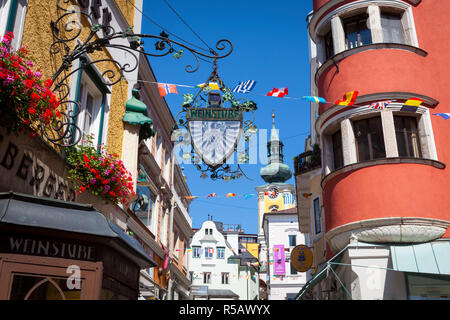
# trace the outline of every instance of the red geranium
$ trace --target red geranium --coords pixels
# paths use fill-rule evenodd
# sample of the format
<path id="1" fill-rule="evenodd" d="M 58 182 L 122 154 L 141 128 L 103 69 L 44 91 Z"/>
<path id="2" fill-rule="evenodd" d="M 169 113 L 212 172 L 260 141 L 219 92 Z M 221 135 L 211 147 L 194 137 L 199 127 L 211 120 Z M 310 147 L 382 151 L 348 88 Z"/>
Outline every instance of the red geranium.
<path id="1" fill-rule="evenodd" d="M 54 82 L 50 79 L 45 81 L 41 80 L 42 74 L 39 70 L 35 72 L 31 69 L 34 65 L 31 57 L 28 57 L 28 51 L 24 48 L 16 50 L 12 47 L 11 42 L 14 36 L 10 31 L 1 37 L 0 46 L 0 104 L 5 112 L 2 112 L 0 119 L 0 126 L 7 128 L 10 131 L 17 132 L 30 131 L 32 126 L 39 128 L 38 123 L 43 122 L 47 124 L 52 122 L 56 116 L 62 116 L 61 112 L 57 109 L 60 104 L 59 100 L 50 89 Z"/>
<path id="2" fill-rule="evenodd" d="M 73 181 L 75 185 L 82 186 L 87 189 L 93 194 L 102 197 L 107 203 L 128 203 L 135 194 L 134 189 L 134 183 L 132 182 L 131 173 L 123 166 L 123 162 L 119 160 L 117 154 L 110 155 L 106 153 L 105 149 L 102 147 L 97 148 L 93 142 L 93 138 L 89 136 L 80 144 L 67 150 L 67 162 L 73 166 L 69 171 L 69 178 Z"/>

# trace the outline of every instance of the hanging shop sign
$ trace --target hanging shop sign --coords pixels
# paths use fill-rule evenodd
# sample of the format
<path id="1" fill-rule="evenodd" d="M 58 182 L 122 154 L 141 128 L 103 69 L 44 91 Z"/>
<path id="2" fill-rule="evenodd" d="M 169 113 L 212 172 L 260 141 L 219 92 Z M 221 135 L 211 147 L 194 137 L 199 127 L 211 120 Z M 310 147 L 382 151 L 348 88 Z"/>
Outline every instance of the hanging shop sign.
<path id="1" fill-rule="evenodd" d="M 239 164 L 249 163 L 249 144 L 250 136 L 257 133 L 257 128 L 254 122 L 254 112 L 257 108 L 256 103 L 245 99 L 236 99 L 217 74 L 217 68 L 216 61 L 214 61 L 213 72 L 205 83 L 197 86 L 200 90 L 195 97 L 193 94 L 184 94 L 184 100 L 182 104 L 182 110 L 175 116 L 177 122 L 172 131 L 172 140 L 177 143 L 192 147 L 190 151 L 183 147 L 183 159 L 192 161 L 202 173 L 201 178 L 205 179 L 209 177 L 213 180 L 222 179 L 226 181 L 238 179 L 245 175 Z M 243 148 L 238 155 L 237 168 L 231 168 L 227 161 L 238 149 L 238 145 L 242 136 L 244 143 L 242 144 Z M 188 136 L 184 135 L 181 128 L 188 130 Z M 253 115 L 252 119 L 244 119 L 246 115 Z"/>
<path id="2" fill-rule="evenodd" d="M 292 250 L 290 258 L 291 265 L 299 272 L 307 272 L 311 268 L 313 261 L 313 255 L 309 247 L 307 247 L 303 245 L 298 245 Z"/>
<path id="3" fill-rule="evenodd" d="M 218 167 L 224 164 L 228 158 L 232 155 L 238 143 L 242 126 L 242 112 L 236 109 L 228 108 L 193 108 L 187 110 L 188 127 L 191 135 L 192 144 L 197 155 L 208 165 L 214 168 Z"/>

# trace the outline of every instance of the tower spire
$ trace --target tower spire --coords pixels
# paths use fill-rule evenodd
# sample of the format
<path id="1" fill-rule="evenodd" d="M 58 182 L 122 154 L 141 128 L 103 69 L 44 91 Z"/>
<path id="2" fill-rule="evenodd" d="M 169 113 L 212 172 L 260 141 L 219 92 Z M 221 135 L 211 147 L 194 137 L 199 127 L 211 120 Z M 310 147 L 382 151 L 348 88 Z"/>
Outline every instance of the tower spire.
<path id="1" fill-rule="evenodd" d="M 267 144 L 268 150 L 268 155 L 269 165 L 261 169 L 260 173 L 262 177 L 265 181 L 270 183 L 274 182 L 278 182 L 282 183 L 291 178 L 292 173 L 289 167 L 283 161 L 284 157 L 283 152 L 283 144 L 280 140 L 278 130 L 275 126 L 275 113 L 273 110 L 272 117 L 272 121 L 273 125 L 272 127 L 270 140 Z"/>

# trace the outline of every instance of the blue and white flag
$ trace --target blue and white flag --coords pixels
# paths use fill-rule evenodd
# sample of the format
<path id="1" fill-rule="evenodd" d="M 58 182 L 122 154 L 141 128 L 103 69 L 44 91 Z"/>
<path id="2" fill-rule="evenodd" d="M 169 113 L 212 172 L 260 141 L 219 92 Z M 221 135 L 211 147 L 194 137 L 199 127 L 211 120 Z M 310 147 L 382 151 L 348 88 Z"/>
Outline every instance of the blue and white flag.
<path id="1" fill-rule="evenodd" d="M 294 204 L 294 198 L 292 194 L 288 193 L 284 194 L 284 205 L 287 205 Z"/>
<path id="2" fill-rule="evenodd" d="M 256 83 L 256 81 L 254 80 L 248 80 L 244 82 L 239 82 L 239 83 L 233 90 L 234 93 L 248 93 L 255 87 Z"/>
<path id="3" fill-rule="evenodd" d="M 450 118 L 450 113 L 436 113 L 432 115 L 437 115 L 442 117 L 442 118 L 446 120 Z"/>

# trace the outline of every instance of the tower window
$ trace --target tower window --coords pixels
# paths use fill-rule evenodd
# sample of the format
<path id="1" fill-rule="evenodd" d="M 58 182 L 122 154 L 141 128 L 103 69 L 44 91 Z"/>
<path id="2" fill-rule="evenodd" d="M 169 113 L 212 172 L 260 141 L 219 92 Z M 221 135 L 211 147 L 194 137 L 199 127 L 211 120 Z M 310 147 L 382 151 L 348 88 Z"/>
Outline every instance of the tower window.
<path id="1" fill-rule="evenodd" d="M 334 54 L 334 48 L 332 32 L 331 29 L 324 37 L 325 56 L 326 60 L 327 59 L 331 58 Z"/>
<path id="2" fill-rule="evenodd" d="M 341 131 L 340 130 L 333 134 L 332 136 L 332 140 L 334 159 L 334 169 L 336 170 L 342 167 L 343 167 L 344 162 L 343 158 L 342 137 Z"/>
<path id="3" fill-rule="evenodd" d="M 418 158 L 422 157 L 421 151 L 418 131 L 417 126 L 417 119 L 414 117 L 398 116 L 394 116 L 394 121 L 397 143 L 398 150 L 399 156 L 404 157 L 413 157 Z"/>
<path id="4" fill-rule="evenodd" d="M 350 49 L 361 46 L 371 44 L 372 40 L 371 32 L 367 25 L 368 15 L 366 14 L 362 14 L 345 19 L 343 23 L 344 25 L 346 44 L 346 49 Z"/>
<path id="5" fill-rule="evenodd" d="M 357 121 L 354 122 L 354 126 L 355 136 L 357 143 L 357 148 L 358 160 L 360 161 L 377 159 L 386 157 L 382 124 L 381 121 L 381 117 L 376 117 Z"/>
<path id="6" fill-rule="evenodd" d="M 400 14 L 390 13 L 385 13 L 381 12 L 381 24 L 383 31 L 383 41 L 386 43 L 399 43 L 404 44 L 406 43 L 404 29 L 402 23 Z"/>

